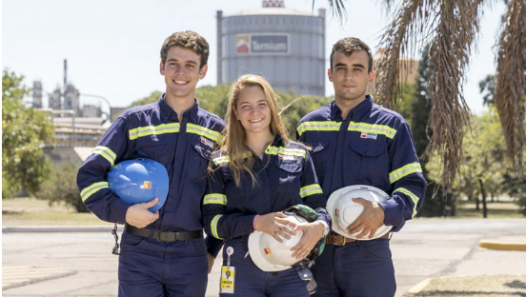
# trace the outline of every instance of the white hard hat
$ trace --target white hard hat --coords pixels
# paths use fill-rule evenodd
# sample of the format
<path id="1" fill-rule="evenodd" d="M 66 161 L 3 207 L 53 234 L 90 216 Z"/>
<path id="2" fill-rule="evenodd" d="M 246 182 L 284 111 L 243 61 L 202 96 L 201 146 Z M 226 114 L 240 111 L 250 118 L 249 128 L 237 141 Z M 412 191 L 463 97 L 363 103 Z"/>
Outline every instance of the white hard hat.
<path id="1" fill-rule="evenodd" d="M 392 226 L 387 226 L 383 225 L 378 229 L 373 237 L 369 238 L 367 235 L 361 238 L 356 237 L 360 232 L 352 234 L 348 233 L 346 229 L 350 225 L 359 217 L 363 210 L 363 206 L 360 204 L 353 201 L 352 198 L 362 198 L 369 201 L 378 203 L 383 202 L 389 199 L 389 195 L 380 189 L 366 185 L 356 185 L 342 188 L 332 193 L 328 200 L 326 208 L 332 219 L 332 230 L 337 233 L 343 236 L 357 240 L 369 240 L 378 238 L 384 235 L 391 230 Z"/>
<path id="2" fill-rule="evenodd" d="M 266 233 L 255 230 L 249 237 L 248 244 L 250 256 L 257 267 L 264 271 L 269 272 L 282 271 L 290 268 L 300 261 L 292 256 L 293 252 L 291 248 L 298 244 L 303 235 L 303 231 L 299 230 L 296 231 L 296 235 L 291 235 L 291 239 L 282 238 L 282 243 L 279 242 L 270 235 Z M 307 220 L 295 214 L 287 213 L 289 219 L 296 223 L 302 223 L 307 222 Z"/>

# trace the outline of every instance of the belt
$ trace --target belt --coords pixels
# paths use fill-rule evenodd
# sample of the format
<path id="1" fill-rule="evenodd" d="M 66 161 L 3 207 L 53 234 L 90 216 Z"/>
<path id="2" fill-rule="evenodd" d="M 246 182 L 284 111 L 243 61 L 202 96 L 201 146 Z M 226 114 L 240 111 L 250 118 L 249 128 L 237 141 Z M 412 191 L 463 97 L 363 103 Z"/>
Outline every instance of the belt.
<path id="1" fill-rule="evenodd" d="M 193 231 L 182 231 L 176 232 L 168 231 L 154 230 L 146 228 L 137 228 L 126 223 L 124 229 L 128 232 L 132 234 L 154 239 L 161 242 L 169 242 L 182 241 L 192 239 L 203 238 L 203 230 Z"/>
<path id="2" fill-rule="evenodd" d="M 326 243 L 329 244 L 333 245 L 342 246 L 348 243 L 356 242 L 357 241 L 361 241 L 359 240 L 353 239 L 345 237 L 340 235 L 334 234 L 329 234 L 326 238 Z M 389 238 L 390 234 L 389 236 L 390 233 L 386 233 L 386 234 L 378 238 Z"/>

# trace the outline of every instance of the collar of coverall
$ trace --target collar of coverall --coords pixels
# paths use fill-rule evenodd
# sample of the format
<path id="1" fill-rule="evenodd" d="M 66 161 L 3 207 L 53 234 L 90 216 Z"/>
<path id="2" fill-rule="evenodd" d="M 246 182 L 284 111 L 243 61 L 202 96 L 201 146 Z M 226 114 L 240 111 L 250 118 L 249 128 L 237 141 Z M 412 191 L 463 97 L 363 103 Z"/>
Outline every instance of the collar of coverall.
<path id="1" fill-rule="evenodd" d="M 172 119 L 177 119 L 176 113 L 163 99 L 165 95 L 164 92 L 160 97 L 158 101 L 159 108 L 161 113 L 161 117 L 164 123 L 165 122 L 172 117 L 174 118 Z M 183 114 L 183 117 L 190 117 L 191 121 L 195 123 L 197 121 L 198 109 L 198 101 L 195 97 L 194 99 L 196 103 L 188 110 Z"/>
<path id="2" fill-rule="evenodd" d="M 366 95 L 365 100 L 359 104 L 348 113 L 347 118 L 352 120 L 361 118 L 365 114 L 371 109 L 373 103 L 370 95 Z M 331 103 L 330 110 L 330 117 L 332 121 L 339 121 L 343 120 L 342 115 L 341 109 L 337 106 L 334 98 Z"/>
<path id="3" fill-rule="evenodd" d="M 272 143 L 270 144 L 273 146 L 277 146 L 275 147 L 281 146 L 283 145 L 283 141 L 282 136 L 278 134 L 279 135 L 276 135 Z"/>

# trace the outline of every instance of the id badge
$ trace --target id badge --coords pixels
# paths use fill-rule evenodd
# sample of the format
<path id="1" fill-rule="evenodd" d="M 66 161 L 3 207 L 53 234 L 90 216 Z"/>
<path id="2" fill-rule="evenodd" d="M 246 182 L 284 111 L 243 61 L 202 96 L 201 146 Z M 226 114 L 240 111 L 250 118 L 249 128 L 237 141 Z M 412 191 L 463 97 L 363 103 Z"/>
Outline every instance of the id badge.
<path id="1" fill-rule="evenodd" d="M 234 294 L 235 282 L 235 267 L 231 266 L 222 266 L 221 274 L 221 278 L 220 293 L 230 294 Z"/>

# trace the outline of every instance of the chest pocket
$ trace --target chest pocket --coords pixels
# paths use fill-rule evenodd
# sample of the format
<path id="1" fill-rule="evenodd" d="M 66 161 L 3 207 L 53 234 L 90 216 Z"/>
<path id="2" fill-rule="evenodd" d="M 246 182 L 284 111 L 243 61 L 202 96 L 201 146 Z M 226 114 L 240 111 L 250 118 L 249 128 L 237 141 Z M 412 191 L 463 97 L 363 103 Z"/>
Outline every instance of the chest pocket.
<path id="1" fill-rule="evenodd" d="M 324 178 L 326 174 L 328 164 L 328 160 L 332 158 L 329 155 L 329 149 L 328 149 L 330 142 L 320 142 L 312 144 L 312 151 L 310 152 L 315 168 L 316 172 L 320 185 L 323 185 Z"/>
<path id="2" fill-rule="evenodd" d="M 190 158 L 190 163 L 192 164 L 187 172 L 189 179 L 205 187 L 207 180 L 207 168 L 210 157 L 212 152 L 211 148 L 204 146 L 200 144 L 194 144 L 191 151 Z"/>
<path id="3" fill-rule="evenodd" d="M 292 157 L 285 156 L 282 160 L 278 159 L 276 162 L 277 167 L 286 172 L 291 173 L 297 173 L 301 172 L 303 167 L 302 165 L 302 161 L 301 157 L 296 157 L 292 158 Z"/>
<path id="4" fill-rule="evenodd" d="M 383 144 L 376 144 L 360 142 L 354 142 L 350 144 L 351 153 L 355 156 L 345 159 L 348 163 L 346 167 L 350 172 L 354 172 L 355 174 L 349 174 L 347 178 L 352 179 L 345 182 L 364 181 L 371 182 L 378 179 L 381 175 L 385 175 L 388 171 L 387 145 Z"/>
<path id="5" fill-rule="evenodd" d="M 281 159 L 277 158 L 275 165 L 278 170 L 278 187 L 277 191 L 284 193 L 292 193 L 298 196 L 301 186 L 301 179 L 303 168 L 303 158 L 296 156 L 285 156 Z"/>
<path id="6" fill-rule="evenodd" d="M 137 139 L 137 154 L 141 157 L 147 158 L 158 162 L 166 166 L 165 164 L 170 164 L 173 157 L 172 146 L 170 143 L 166 143 L 161 141 L 154 135 L 150 136 L 142 137 Z"/>

